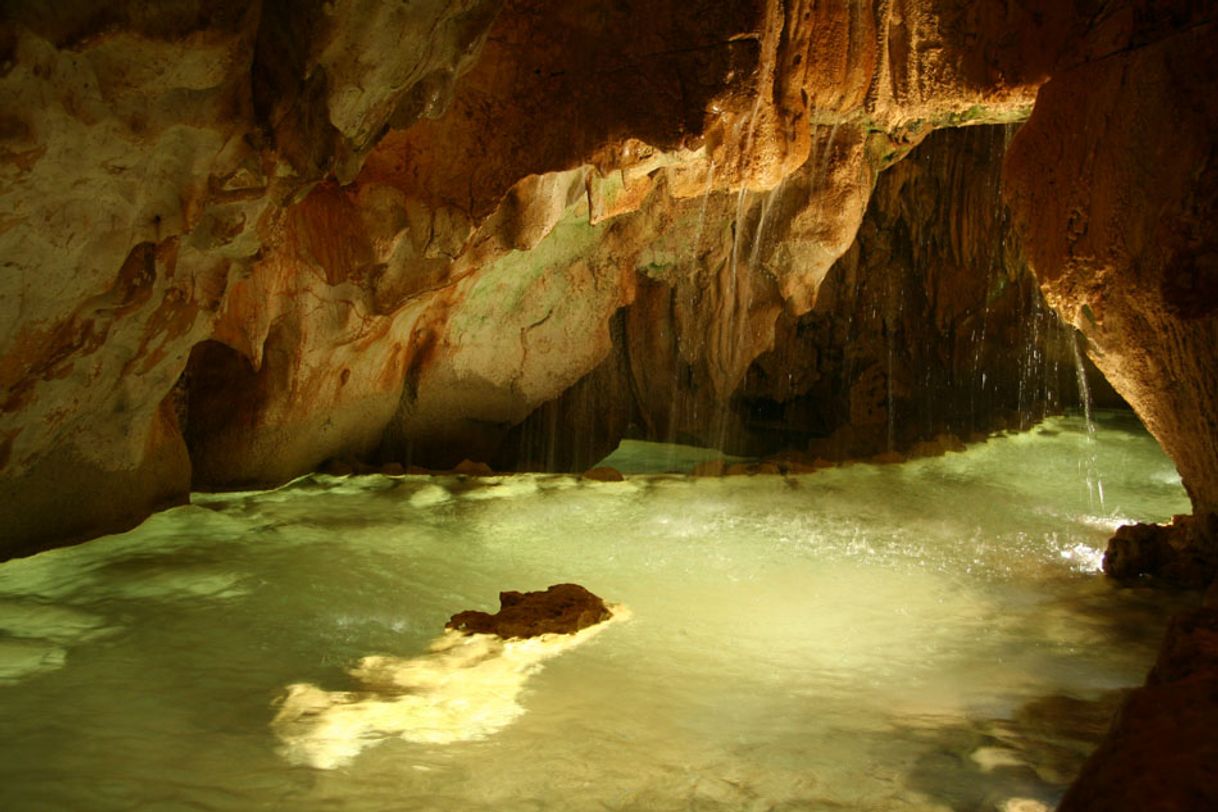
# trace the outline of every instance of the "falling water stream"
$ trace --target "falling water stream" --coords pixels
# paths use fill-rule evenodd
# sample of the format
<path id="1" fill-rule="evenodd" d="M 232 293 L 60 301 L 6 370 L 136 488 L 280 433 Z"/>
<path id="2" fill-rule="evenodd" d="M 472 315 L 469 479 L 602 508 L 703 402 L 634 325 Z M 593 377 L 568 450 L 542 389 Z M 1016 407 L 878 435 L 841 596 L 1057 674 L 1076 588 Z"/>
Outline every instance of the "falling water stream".
<path id="1" fill-rule="evenodd" d="M 1070 343 L 1073 352 L 1080 399 L 1082 406 L 1087 438 L 1087 447 L 1083 462 L 1090 503 L 1094 509 L 1097 502 L 1100 510 L 1104 508 L 1104 488 L 1096 453 L 1096 426 L 1093 417 L 1092 399 L 1082 355 L 1078 341 L 1073 339 Z"/>
<path id="2" fill-rule="evenodd" d="M 684 450 L 627 443 L 609 461 L 632 473 L 624 482 L 604 483 L 563 476 L 304 478 L 276 491 L 197 496 L 193 505 L 160 513 L 130 532 L 0 565 L 0 803 L 5 810 L 756 809 L 934 810 L 1043 808 L 1053 804 L 1103 730 L 1119 690 L 1142 681 L 1169 613 L 1183 598 L 1112 586 L 1096 573 L 1103 543 L 1121 521 L 1163 519 L 1188 507 L 1174 468 L 1131 417 L 1099 412 L 1092 441 L 1081 417 L 1051 418 L 1027 433 L 996 438 L 957 454 L 892 466 L 854 465 L 801 476 L 702 478 L 647 472 L 692 465 Z M 625 611 L 592 639 L 504 649 L 478 639 L 430 651 L 454 611 L 494 607 L 498 591 L 581 582 Z M 1097 511 L 1076 462 L 1089 443 L 1107 476 L 1106 509 Z"/>

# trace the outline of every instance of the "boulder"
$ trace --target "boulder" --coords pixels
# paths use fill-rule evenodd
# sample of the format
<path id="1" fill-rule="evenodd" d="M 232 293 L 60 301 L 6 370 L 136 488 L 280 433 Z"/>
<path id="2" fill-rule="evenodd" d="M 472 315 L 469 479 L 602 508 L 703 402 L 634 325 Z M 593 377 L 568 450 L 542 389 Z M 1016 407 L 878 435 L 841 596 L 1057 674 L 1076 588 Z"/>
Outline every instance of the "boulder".
<path id="1" fill-rule="evenodd" d="M 1218 808 L 1218 782 L 1214 782 L 1214 765 L 1218 763 L 1218 640 L 1218 610 L 1199 609 L 1177 616 L 1169 630 L 1163 647 L 1146 685 L 1134 691 L 1122 706 L 1107 737 L 1089 759 L 1058 807 L 1058 812 L 1118 812 L 1122 810 L 1159 810 L 1177 812 Z"/>
<path id="2" fill-rule="evenodd" d="M 470 476 L 494 476 L 494 472 L 492 468 L 485 463 L 472 461 L 468 459 L 464 459 L 451 470 L 455 474 Z"/>
<path id="3" fill-rule="evenodd" d="M 551 586 L 547 590 L 523 593 L 510 591 L 500 593 L 500 611 L 495 614 L 471 610 L 454 614 L 445 627 L 472 634 L 492 634 L 504 639 L 536 637 L 545 634 L 572 634 L 609 619 L 613 615 L 603 600 L 579 585 L 566 583 Z"/>
<path id="4" fill-rule="evenodd" d="M 1151 576 L 1167 584 L 1190 589 L 1204 589 L 1218 573 L 1218 555 L 1212 543 L 1218 519 L 1211 515 L 1201 520 L 1193 516 L 1175 516 L 1170 524 L 1164 525 L 1138 523 L 1120 527 L 1109 541 L 1103 563 L 1104 573 L 1116 580 L 1127 581 L 1143 576 Z"/>
<path id="5" fill-rule="evenodd" d="M 691 470 L 691 476 L 702 477 L 715 477 L 724 476 L 726 469 L 726 462 L 722 459 L 715 459 L 702 462 L 695 465 Z"/>
<path id="6" fill-rule="evenodd" d="M 332 476 L 350 476 L 355 473 L 355 469 L 353 465 L 346 461 L 333 459 L 328 461 L 320 467 L 320 472 Z"/>

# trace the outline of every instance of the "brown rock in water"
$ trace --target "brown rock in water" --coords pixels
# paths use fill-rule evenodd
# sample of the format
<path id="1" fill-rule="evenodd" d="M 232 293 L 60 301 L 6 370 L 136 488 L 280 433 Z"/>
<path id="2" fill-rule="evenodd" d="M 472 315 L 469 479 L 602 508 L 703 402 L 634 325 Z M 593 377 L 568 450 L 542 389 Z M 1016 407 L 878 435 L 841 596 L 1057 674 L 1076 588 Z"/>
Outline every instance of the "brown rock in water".
<path id="1" fill-rule="evenodd" d="M 726 469 L 726 462 L 722 459 L 715 459 L 702 462 L 695 465 L 691 470 L 691 476 L 704 477 L 715 477 L 724 476 Z"/>
<path id="2" fill-rule="evenodd" d="M 962 452 L 967 450 L 966 443 L 954 434 L 948 433 L 942 433 L 935 436 L 935 441 L 947 452 Z"/>
<path id="3" fill-rule="evenodd" d="M 494 471 L 490 466 L 485 463 L 464 459 L 452 469 L 452 473 L 469 476 L 494 476 Z"/>
<path id="4" fill-rule="evenodd" d="M 500 611 L 493 615 L 484 612 L 469 610 L 452 616 L 445 628 L 471 633 L 494 634 L 504 639 L 537 637 L 543 634 L 571 634 L 609 619 L 613 615 L 602 599 L 581 586 L 567 583 L 550 586 L 547 590 L 523 593 L 510 591 L 500 593 Z"/>
<path id="5" fill-rule="evenodd" d="M 814 464 L 809 464 L 797 461 L 790 461 L 786 463 L 786 473 L 793 475 L 797 475 L 814 473 L 821 468 L 826 466 L 818 466 Z"/>
<path id="6" fill-rule="evenodd" d="M 1218 781 L 1214 780 L 1218 754 L 1218 610 L 1201 608 L 1176 617 L 1146 685 L 1133 692 L 1118 713 L 1111 731 L 1088 761 L 1059 805 L 1058 812 L 1142 810 L 1177 812 L 1218 809 Z"/>
<path id="7" fill-rule="evenodd" d="M 1199 677 L 1218 679 L 1218 608 L 1201 608 L 1182 613 L 1173 618 L 1154 666 L 1147 680 L 1148 685 L 1164 684 Z M 1218 695 L 1213 699 L 1218 706 Z"/>
<path id="8" fill-rule="evenodd" d="M 936 435 L 931 439 L 914 443 L 907 451 L 908 458 L 931 457 L 942 456 L 949 452 L 958 452 L 966 450 L 966 446 L 956 435 L 948 433 L 941 433 Z"/>
<path id="9" fill-rule="evenodd" d="M 1151 576 L 1167 584 L 1190 589 L 1204 589 L 1218 575 L 1218 555 L 1212 541 L 1218 533 L 1218 517 L 1211 515 L 1201 522 L 1195 516 L 1177 516 L 1167 525 L 1139 523 L 1120 527 L 1109 541 L 1103 563 L 1104 573 L 1115 580 L 1130 580 L 1143 576 Z"/>
<path id="10" fill-rule="evenodd" d="M 624 481 L 624 477 L 621 472 L 615 468 L 606 466 L 600 466 L 589 469 L 583 473 L 582 478 L 590 480 L 608 482 L 615 482 Z"/>
<path id="11" fill-rule="evenodd" d="M 936 441 L 933 440 L 929 441 L 920 441 L 916 443 L 908 449 L 907 454 L 910 459 L 917 458 L 943 456 L 947 451 Z"/>
<path id="12" fill-rule="evenodd" d="M 334 476 L 349 476 L 355 473 L 355 468 L 348 462 L 340 460 L 329 460 L 320 468 L 320 472 L 326 474 Z"/>

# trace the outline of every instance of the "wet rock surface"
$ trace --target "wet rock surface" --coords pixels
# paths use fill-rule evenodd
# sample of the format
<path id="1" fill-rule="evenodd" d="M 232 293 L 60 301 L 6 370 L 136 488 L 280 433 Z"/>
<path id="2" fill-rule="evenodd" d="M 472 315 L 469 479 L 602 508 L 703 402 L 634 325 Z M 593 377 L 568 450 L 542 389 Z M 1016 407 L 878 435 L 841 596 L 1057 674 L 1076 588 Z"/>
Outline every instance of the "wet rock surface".
<path id="1" fill-rule="evenodd" d="M 1194 678 L 1218 679 L 1218 607 L 1209 606 L 1177 615 L 1169 628 L 1157 661 L 1148 678 L 1147 685 L 1161 685 Z"/>
<path id="2" fill-rule="evenodd" d="M 615 468 L 608 466 L 600 466 L 589 469 L 582 474 L 582 479 L 605 482 L 617 482 L 624 481 L 625 477 L 620 471 Z"/>
<path id="3" fill-rule="evenodd" d="M 609 619 L 613 615 L 603 600 L 580 585 L 567 583 L 551 586 L 547 590 L 523 593 L 510 591 L 500 593 L 500 611 L 494 614 L 471 610 L 455 614 L 445 627 L 472 634 L 491 634 L 506 639 L 536 637 L 545 634 L 572 634 Z"/>
<path id="4" fill-rule="evenodd" d="M 844 182 L 852 135 L 825 132 L 809 165 L 770 193 L 735 195 L 713 192 L 703 200 L 654 201 L 621 222 L 665 214 L 631 301 L 611 319 L 609 355 L 595 370 L 514 428 L 502 442 L 498 468 L 581 470 L 610 452 L 624 433 L 640 439 L 715 447 L 737 456 L 764 457 L 783 449 L 838 461 L 868 457 L 889 450 L 912 451 L 913 444 L 1005 428 L 1025 428 L 1045 414 L 1077 401 L 1072 329 L 1062 324 L 1046 305 L 1008 226 L 1008 214 L 999 195 L 1004 150 L 1014 130 L 1004 127 L 971 127 L 931 133 L 901 161 L 878 175 L 852 246 L 818 277 L 816 303 L 800 316 L 784 305 L 780 289 L 766 281 L 803 267 L 809 233 L 824 223 L 800 203 L 828 184 Z M 710 274 L 733 263 L 748 288 L 737 288 L 735 310 L 711 316 L 719 292 L 733 288 L 735 278 Z M 694 234 L 696 245 L 683 248 L 673 234 Z M 1091 369 L 1092 390 L 1099 391 L 1098 373 Z M 733 235 L 735 220 L 748 228 Z"/>
<path id="5" fill-rule="evenodd" d="M 1205 589 L 1218 575 L 1218 516 L 1211 514 L 1205 517 L 1177 516 L 1168 525 L 1138 524 L 1122 526 L 1110 540 L 1102 562 L 1105 574 L 1119 581 L 1130 581 L 1146 576 L 1168 585 L 1191 589 Z"/>
<path id="6" fill-rule="evenodd" d="M 1211 607 L 1187 612 L 1175 618 L 1147 684 L 1133 692 L 1118 713 L 1113 726 L 1059 805 L 1058 812 L 1132 812 L 1151 809 L 1166 812 L 1196 812 L 1218 808 L 1218 788 L 1214 765 L 1218 763 L 1218 609 Z"/>
<path id="7" fill-rule="evenodd" d="M 1218 213 L 1218 97 L 1211 91 L 1218 76 L 1218 18 L 1212 5 L 1145 4 L 1145 16 L 1131 15 L 1135 47 L 1112 49 L 1110 58 L 1091 60 L 1055 75 L 1041 90 L 1034 113 L 1013 139 L 1004 171 L 1004 187 L 1020 239 L 1050 304 L 1088 337 L 1088 353 L 1176 463 L 1197 514 L 1218 512 L 1218 389 L 1212 383 L 1218 375 L 1218 291 L 1214 260 L 1218 253 L 1212 225 Z M 1152 34 L 1156 16 L 1159 22 L 1174 16 L 1180 25 L 1176 32 Z"/>

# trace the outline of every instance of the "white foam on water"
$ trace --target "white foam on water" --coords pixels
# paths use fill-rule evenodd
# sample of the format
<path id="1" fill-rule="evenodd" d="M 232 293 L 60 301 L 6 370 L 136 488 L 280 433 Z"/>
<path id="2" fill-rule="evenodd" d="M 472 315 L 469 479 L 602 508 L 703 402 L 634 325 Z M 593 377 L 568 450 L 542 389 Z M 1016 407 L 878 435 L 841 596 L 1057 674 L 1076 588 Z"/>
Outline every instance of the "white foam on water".
<path id="1" fill-rule="evenodd" d="M 449 629 L 431 644 L 428 653 L 411 659 L 377 655 L 362 658 L 349 672 L 362 686 L 355 691 L 327 691 L 310 683 L 289 685 L 270 727 L 283 744 L 280 752 L 289 762 L 329 770 L 348 764 L 366 748 L 389 738 L 432 744 L 445 744 L 486 738 L 510 724 L 526 711 L 518 699 L 529 678 L 548 660 L 582 644 L 628 614 L 624 607 L 612 606 L 613 618 L 570 635 L 546 634 L 535 638 L 506 640 L 494 635 L 464 633 Z"/>
<path id="2" fill-rule="evenodd" d="M 409 503 L 411 507 L 418 508 L 428 507 L 443 503 L 451 500 L 452 496 L 447 490 L 439 485 L 433 484 L 429 484 L 415 492 L 409 499 Z"/>
<path id="3" fill-rule="evenodd" d="M 1060 554 L 1063 559 L 1071 562 L 1073 570 L 1077 572 L 1096 573 L 1102 572 L 1103 568 L 1104 551 L 1082 543 L 1078 543 L 1062 550 Z"/>
<path id="4" fill-rule="evenodd" d="M 490 479 L 479 484 L 483 486 L 473 488 L 462 493 L 461 497 L 466 500 L 479 501 L 525 497 L 538 491 L 538 483 L 534 478 L 525 476 L 519 477 L 509 477 Z"/>

